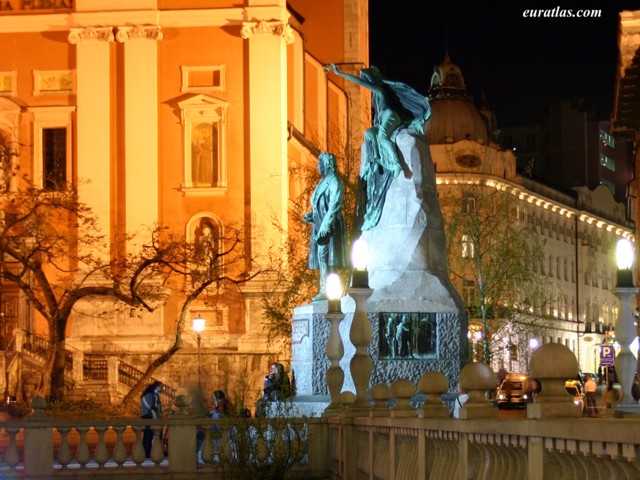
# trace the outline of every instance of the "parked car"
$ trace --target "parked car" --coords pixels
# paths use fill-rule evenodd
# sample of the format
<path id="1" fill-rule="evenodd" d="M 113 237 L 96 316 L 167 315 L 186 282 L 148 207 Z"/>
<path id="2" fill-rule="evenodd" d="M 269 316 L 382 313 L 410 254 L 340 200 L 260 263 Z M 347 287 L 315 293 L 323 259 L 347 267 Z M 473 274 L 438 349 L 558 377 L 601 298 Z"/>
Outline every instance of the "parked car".
<path id="1" fill-rule="evenodd" d="M 509 373 L 501 384 L 497 390 L 497 404 L 499 409 L 517 407 L 526 408 L 526 404 L 533 401 L 533 397 L 537 389 L 537 382 L 526 374 Z"/>
<path id="2" fill-rule="evenodd" d="M 575 404 L 580 407 L 583 412 L 585 408 L 584 395 L 584 390 L 582 382 L 576 379 L 572 380 L 567 380 L 565 383 L 565 388 L 568 393 L 572 396 Z"/>

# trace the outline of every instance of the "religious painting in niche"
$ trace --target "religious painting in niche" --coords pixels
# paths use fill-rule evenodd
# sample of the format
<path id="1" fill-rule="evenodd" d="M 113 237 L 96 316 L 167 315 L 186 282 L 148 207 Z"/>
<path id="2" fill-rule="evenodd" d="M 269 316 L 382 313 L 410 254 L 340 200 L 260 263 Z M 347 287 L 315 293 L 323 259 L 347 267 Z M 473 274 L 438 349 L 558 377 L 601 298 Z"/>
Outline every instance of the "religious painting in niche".
<path id="1" fill-rule="evenodd" d="M 208 187 L 215 186 L 218 181 L 218 131 L 217 124 L 213 123 L 198 123 L 193 125 L 191 140 L 192 178 L 192 185 L 195 187 Z"/>
<path id="2" fill-rule="evenodd" d="M 437 325 L 435 313 L 382 313 L 379 322 L 379 346 L 380 358 L 387 359 L 417 359 L 430 358 L 437 355 Z"/>

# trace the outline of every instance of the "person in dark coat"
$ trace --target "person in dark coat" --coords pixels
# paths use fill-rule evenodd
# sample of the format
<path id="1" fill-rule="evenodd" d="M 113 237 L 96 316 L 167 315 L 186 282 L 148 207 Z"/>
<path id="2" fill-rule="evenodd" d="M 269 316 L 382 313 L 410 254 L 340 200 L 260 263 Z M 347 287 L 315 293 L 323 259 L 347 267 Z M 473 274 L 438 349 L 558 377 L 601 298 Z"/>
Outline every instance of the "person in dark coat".
<path id="1" fill-rule="evenodd" d="M 141 403 L 141 419 L 153 419 L 162 418 L 162 407 L 159 393 L 162 387 L 162 383 L 158 381 L 153 381 L 143 392 L 140 399 Z M 151 450 L 154 438 L 154 433 L 150 426 L 146 426 L 143 435 L 143 445 L 145 452 L 146 458 L 150 458 Z"/>
<path id="2" fill-rule="evenodd" d="M 348 267 L 348 259 L 346 251 L 346 232 L 344 219 L 342 213 L 342 204 L 344 193 L 344 186 L 337 174 L 336 156 L 327 152 L 321 154 L 318 159 L 318 169 L 323 177 L 316 187 L 311 198 L 311 204 L 312 210 L 303 217 L 304 222 L 311 223 L 313 227 L 311 232 L 309 262 L 309 269 L 319 269 L 320 281 L 319 293 L 314 297 L 313 301 L 326 300 L 325 283 L 327 275 L 331 270 Z"/>

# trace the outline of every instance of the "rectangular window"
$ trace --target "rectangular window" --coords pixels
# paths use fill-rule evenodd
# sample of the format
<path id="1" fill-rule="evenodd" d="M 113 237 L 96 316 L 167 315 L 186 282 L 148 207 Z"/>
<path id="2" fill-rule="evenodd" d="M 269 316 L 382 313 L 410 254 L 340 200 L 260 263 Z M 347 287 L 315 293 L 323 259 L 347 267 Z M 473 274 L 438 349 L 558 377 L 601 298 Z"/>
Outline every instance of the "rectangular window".
<path id="1" fill-rule="evenodd" d="M 469 214 L 474 213 L 475 213 L 476 209 L 476 198 L 474 195 L 466 194 L 463 199 L 463 203 L 462 207 L 463 213 Z"/>
<path id="2" fill-rule="evenodd" d="M 67 128 L 42 128 L 42 150 L 43 170 L 42 174 L 43 182 L 43 188 L 47 190 L 60 190 L 65 188 L 67 183 Z"/>
<path id="3" fill-rule="evenodd" d="M 599 138 L 602 143 L 604 146 L 608 146 L 612 148 L 615 148 L 615 140 L 613 136 L 607 133 L 600 129 L 599 134 Z"/>
<path id="4" fill-rule="evenodd" d="M 476 283 L 472 280 L 463 279 L 463 283 L 462 292 L 463 300 L 467 306 L 472 305 L 476 302 L 477 296 Z"/>
<path id="5" fill-rule="evenodd" d="M 184 138 L 184 178 L 182 187 L 186 195 L 214 195 L 221 194 L 226 188 L 226 135 L 225 131 L 227 102 L 201 94 L 178 103 L 181 110 Z"/>
<path id="6" fill-rule="evenodd" d="M 616 170 L 616 165 L 615 160 L 603 154 L 600 154 L 600 165 L 604 167 L 613 172 L 617 171 Z"/>
<path id="7" fill-rule="evenodd" d="M 471 239 L 468 235 L 463 235 L 462 238 L 462 258 L 474 258 L 475 254 L 473 241 Z"/>
<path id="8" fill-rule="evenodd" d="M 182 76 L 182 92 L 200 92 L 221 91 L 225 91 L 225 73 L 226 69 L 225 65 L 217 65 L 213 66 L 181 66 Z"/>
<path id="9" fill-rule="evenodd" d="M 63 189 L 72 181 L 72 117 L 75 107 L 66 107 L 28 107 L 28 111 L 33 114 L 33 178 L 35 187 L 51 191 Z"/>

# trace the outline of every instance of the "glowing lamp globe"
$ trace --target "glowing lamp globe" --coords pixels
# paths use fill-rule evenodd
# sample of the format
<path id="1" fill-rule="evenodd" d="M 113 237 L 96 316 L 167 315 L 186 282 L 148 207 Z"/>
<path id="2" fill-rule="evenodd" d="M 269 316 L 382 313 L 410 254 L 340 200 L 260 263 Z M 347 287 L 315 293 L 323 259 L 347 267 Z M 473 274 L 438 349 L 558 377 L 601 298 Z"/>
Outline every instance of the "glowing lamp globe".
<path id="1" fill-rule="evenodd" d="M 339 277 L 337 273 L 332 273 L 327 276 L 325 287 L 326 294 L 329 300 L 329 313 L 336 313 L 340 312 L 340 299 L 342 295 L 342 287 L 341 282 Z"/>
<path id="2" fill-rule="evenodd" d="M 204 318 L 199 317 L 192 319 L 192 327 L 194 331 L 198 334 L 199 334 L 203 331 L 205 327 L 206 321 Z"/>
<path id="3" fill-rule="evenodd" d="M 616 257 L 618 269 L 617 274 L 617 287 L 633 287 L 633 274 L 631 269 L 634 261 L 634 247 L 630 240 L 626 238 L 622 238 L 617 242 Z"/>
<path id="4" fill-rule="evenodd" d="M 351 288 L 369 288 L 367 266 L 369 258 L 368 244 L 361 238 L 360 238 L 354 242 L 352 249 L 352 263 L 354 268 L 352 275 Z"/>

